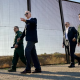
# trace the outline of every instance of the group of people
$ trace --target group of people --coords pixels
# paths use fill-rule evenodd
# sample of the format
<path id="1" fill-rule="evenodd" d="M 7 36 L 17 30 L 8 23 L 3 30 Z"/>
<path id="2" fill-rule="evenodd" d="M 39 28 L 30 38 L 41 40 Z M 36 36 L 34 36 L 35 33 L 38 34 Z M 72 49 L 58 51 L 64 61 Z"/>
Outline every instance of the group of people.
<path id="1" fill-rule="evenodd" d="M 40 73 L 41 71 L 40 63 L 39 62 L 36 51 L 35 44 L 36 43 L 38 42 L 37 33 L 37 19 L 35 18 L 31 18 L 31 12 L 30 11 L 26 11 L 25 14 L 25 18 L 26 16 L 27 20 L 23 18 L 19 18 L 22 19 L 20 20 L 26 23 L 23 33 L 20 31 L 19 32 L 19 27 L 17 26 L 14 27 L 14 30 L 16 34 L 15 37 L 13 47 L 15 48 L 14 52 L 14 56 L 12 62 L 12 67 L 9 71 L 8 69 L 8 72 L 16 72 L 16 66 L 19 58 L 19 56 L 21 60 L 26 66 L 25 70 L 20 73 L 22 74 L 31 73 L 31 58 L 32 58 L 33 64 L 34 62 L 35 71 L 33 72 L 32 73 Z M 25 57 L 24 55 L 24 51 L 23 40 L 24 36 L 26 38 L 26 42 L 27 44 L 25 50 Z"/>
<path id="2" fill-rule="evenodd" d="M 19 27 L 17 26 L 14 27 L 14 32 L 16 33 L 13 46 L 15 48 L 14 53 L 13 59 L 12 61 L 12 65 L 11 69 L 8 70 L 8 72 L 16 72 L 16 67 L 19 57 L 21 60 L 26 66 L 25 70 L 21 72 L 22 74 L 31 73 L 31 61 L 31 57 L 34 64 L 35 70 L 36 71 L 32 72 L 33 73 L 40 73 L 41 71 L 40 63 L 39 62 L 36 51 L 35 44 L 36 43 L 38 42 L 37 33 L 37 19 L 35 18 L 31 18 L 31 13 L 30 11 L 26 11 L 25 13 L 25 17 L 28 19 L 20 18 L 21 20 L 22 21 L 26 23 L 25 27 L 23 32 L 19 31 Z M 74 54 L 75 52 L 75 50 L 77 42 L 77 37 L 78 39 L 78 47 L 80 44 L 80 35 L 77 33 L 80 33 L 80 28 L 78 28 L 78 32 L 75 28 L 76 27 L 70 27 L 70 22 L 66 22 L 65 25 L 65 30 L 63 36 L 63 49 L 65 45 L 66 50 L 67 49 L 69 56 L 70 54 L 71 59 L 71 63 L 69 67 L 70 68 L 75 67 L 75 64 L 74 59 L 75 59 L 77 60 L 79 65 L 80 65 L 80 57 L 79 57 Z M 24 51 L 23 40 L 24 36 L 26 38 L 26 42 L 27 44 L 25 50 L 25 57 L 24 55 Z M 79 20 L 80 18 L 80 13 L 79 15 Z"/>

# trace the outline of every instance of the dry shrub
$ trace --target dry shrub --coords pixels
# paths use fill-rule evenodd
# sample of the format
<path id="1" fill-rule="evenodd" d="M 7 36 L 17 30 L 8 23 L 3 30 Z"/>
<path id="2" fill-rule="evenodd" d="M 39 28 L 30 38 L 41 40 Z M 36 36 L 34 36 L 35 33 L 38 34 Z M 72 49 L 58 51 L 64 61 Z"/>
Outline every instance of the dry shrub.
<path id="1" fill-rule="evenodd" d="M 39 55 L 38 54 L 38 58 L 40 62 L 40 65 L 45 65 L 58 64 L 65 64 L 66 62 L 66 55 L 65 54 L 57 53 L 57 52 L 53 54 L 45 54 L 47 53 Z M 0 59 L 0 68 L 6 68 L 11 67 L 12 63 L 12 56 L 1 56 Z M 17 62 L 17 67 L 25 67 L 25 66 L 19 58 L 18 64 Z M 80 54 L 76 54 L 76 55 L 80 57 Z M 33 64 L 31 61 L 31 66 Z M 76 62 L 77 62 L 77 61 L 76 60 Z"/>
<path id="2" fill-rule="evenodd" d="M 4 63 L 1 67 L 0 65 L 0 68 L 9 68 L 10 66 L 11 65 L 5 63 L 5 65 Z"/>

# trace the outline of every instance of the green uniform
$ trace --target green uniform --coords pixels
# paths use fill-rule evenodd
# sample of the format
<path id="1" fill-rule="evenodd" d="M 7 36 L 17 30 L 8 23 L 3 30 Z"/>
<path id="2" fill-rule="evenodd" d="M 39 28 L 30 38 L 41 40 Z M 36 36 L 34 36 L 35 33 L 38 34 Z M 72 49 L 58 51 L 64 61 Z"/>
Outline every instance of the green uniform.
<path id="1" fill-rule="evenodd" d="M 17 43 L 17 38 L 19 38 L 22 34 L 22 32 L 21 31 L 17 31 L 15 37 L 13 47 L 16 43 L 18 46 L 18 48 L 15 48 L 14 53 L 13 59 L 12 62 L 13 66 L 12 64 L 12 69 L 16 70 L 16 66 L 19 58 L 19 56 L 21 60 L 26 66 L 26 59 L 24 55 L 24 48 L 23 43 L 23 39 L 18 42 Z"/>
<path id="2" fill-rule="evenodd" d="M 78 27 L 78 43 L 80 43 L 80 24 Z"/>

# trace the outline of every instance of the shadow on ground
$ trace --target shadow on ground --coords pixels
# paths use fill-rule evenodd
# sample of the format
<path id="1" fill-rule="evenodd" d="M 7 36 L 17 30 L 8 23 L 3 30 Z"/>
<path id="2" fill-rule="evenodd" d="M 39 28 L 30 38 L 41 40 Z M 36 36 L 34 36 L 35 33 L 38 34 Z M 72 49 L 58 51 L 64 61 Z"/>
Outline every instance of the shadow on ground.
<path id="1" fill-rule="evenodd" d="M 0 72 L 0 74 L 6 75 L 4 74 L 16 76 L 31 77 L 36 78 L 40 78 L 48 80 L 52 79 L 50 80 L 72 80 L 70 79 L 75 80 L 80 80 L 80 73 L 78 72 L 54 72 L 44 71 L 41 73 L 39 73 L 35 74 L 37 73 L 33 74 L 20 74 L 14 73 L 4 72 Z"/>

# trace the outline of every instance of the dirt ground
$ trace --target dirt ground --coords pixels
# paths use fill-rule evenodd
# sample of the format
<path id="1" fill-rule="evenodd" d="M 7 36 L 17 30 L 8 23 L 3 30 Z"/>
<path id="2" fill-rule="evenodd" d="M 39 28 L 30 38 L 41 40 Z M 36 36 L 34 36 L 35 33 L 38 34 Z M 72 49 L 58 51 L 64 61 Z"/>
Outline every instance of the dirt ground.
<path id="1" fill-rule="evenodd" d="M 25 69 L 26 68 L 17 68 L 17 72 L 13 72 L 11 73 L 7 71 L 9 69 L 0 69 L 0 80 L 80 80 L 80 65 L 79 67 L 77 63 L 75 68 L 70 68 L 66 67 L 70 65 L 69 64 L 67 65 L 53 65 L 41 66 L 42 68 L 42 73 L 33 73 L 35 74 L 31 73 L 25 74 L 21 74 L 19 73 Z M 36 68 L 32 67 L 32 71 L 34 71 L 34 69 Z"/>

